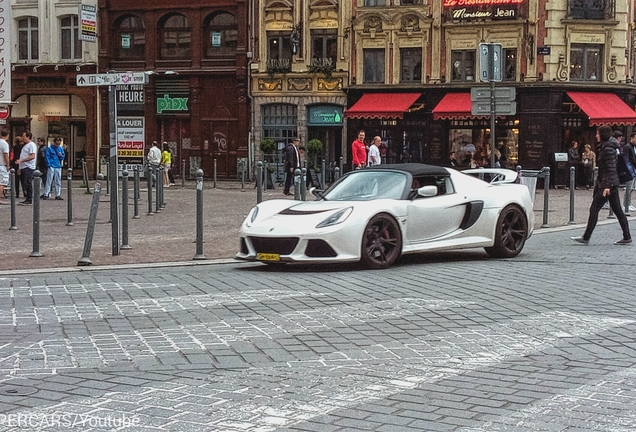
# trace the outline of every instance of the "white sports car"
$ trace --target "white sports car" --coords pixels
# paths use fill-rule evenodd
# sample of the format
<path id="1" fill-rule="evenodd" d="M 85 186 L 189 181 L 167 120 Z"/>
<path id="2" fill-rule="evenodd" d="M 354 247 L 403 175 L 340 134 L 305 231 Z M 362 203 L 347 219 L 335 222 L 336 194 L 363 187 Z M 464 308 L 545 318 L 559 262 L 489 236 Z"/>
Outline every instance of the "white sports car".
<path id="1" fill-rule="evenodd" d="M 517 172 L 503 169 L 471 170 L 471 174 L 484 173 L 491 177 L 490 183 L 454 169 L 422 164 L 385 165 L 349 172 L 338 180 L 315 201 L 292 201 L 285 199 L 264 201 L 251 209 L 240 229 L 240 249 L 237 259 L 276 264 L 293 262 L 314 263 L 360 261 L 371 268 L 385 268 L 391 265 L 403 254 L 454 249 L 483 247 L 490 256 L 511 258 L 519 254 L 532 233 L 534 224 L 533 205 L 527 186 L 515 183 Z"/>

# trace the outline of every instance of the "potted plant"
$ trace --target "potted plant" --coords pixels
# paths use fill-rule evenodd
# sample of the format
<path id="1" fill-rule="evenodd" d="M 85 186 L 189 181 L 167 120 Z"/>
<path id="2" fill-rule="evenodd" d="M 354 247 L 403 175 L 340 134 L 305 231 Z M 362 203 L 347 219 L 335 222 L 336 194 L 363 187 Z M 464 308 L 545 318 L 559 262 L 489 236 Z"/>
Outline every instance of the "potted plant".
<path id="1" fill-rule="evenodd" d="M 312 139 L 307 143 L 308 161 L 308 165 L 313 166 L 317 170 L 319 169 L 317 162 L 318 157 L 321 157 L 323 153 L 323 143 L 318 139 Z"/>
<path id="2" fill-rule="evenodd" d="M 270 138 L 266 138 L 261 141 L 260 145 L 260 149 L 261 151 L 264 155 L 269 154 L 274 154 L 276 150 L 276 142 L 272 139 Z"/>

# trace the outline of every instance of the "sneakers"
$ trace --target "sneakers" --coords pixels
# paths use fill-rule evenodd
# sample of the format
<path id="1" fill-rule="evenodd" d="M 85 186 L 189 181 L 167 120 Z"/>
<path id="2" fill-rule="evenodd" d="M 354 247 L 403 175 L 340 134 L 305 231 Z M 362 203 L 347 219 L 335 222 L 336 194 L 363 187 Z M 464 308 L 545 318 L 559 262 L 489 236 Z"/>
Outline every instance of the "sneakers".
<path id="1" fill-rule="evenodd" d="M 629 239 L 622 239 L 618 241 L 614 242 L 614 245 L 627 245 L 632 243 L 632 239 L 631 238 Z"/>
<path id="2" fill-rule="evenodd" d="M 32 201 L 25 200 L 21 202 L 20 201 L 19 205 L 32 205 Z"/>
<path id="3" fill-rule="evenodd" d="M 49 198 L 48 196 L 44 195 L 43 195 L 39 197 L 43 200 L 48 200 Z"/>
<path id="4" fill-rule="evenodd" d="M 588 244 L 589 242 L 590 241 L 585 239 L 581 236 L 573 236 L 575 237 L 570 237 L 573 241 L 584 244 Z M 631 240 L 630 241 L 631 243 Z"/>
<path id="5" fill-rule="evenodd" d="M 64 199 L 60 196 L 57 196 L 56 195 L 55 200 L 62 200 Z"/>

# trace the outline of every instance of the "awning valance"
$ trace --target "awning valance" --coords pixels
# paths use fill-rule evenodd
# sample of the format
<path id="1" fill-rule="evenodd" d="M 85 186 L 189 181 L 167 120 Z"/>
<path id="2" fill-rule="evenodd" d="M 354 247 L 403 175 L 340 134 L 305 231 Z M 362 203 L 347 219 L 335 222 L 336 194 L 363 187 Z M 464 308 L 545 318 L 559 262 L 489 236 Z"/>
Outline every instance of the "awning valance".
<path id="1" fill-rule="evenodd" d="M 402 119 L 404 114 L 422 94 L 420 93 L 370 93 L 364 95 L 350 108 L 344 112 L 345 118 L 377 118 L 381 119 L 398 118 Z"/>
<path id="2" fill-rule="evenodd" d="M 447 93 L 433 110 L 434 120 L 445 119 L 469 118 L 474 117 L 471 113 L 472 102 L 470 93 Z"/>
<path id="3" fill-rule="evenodd" d="M 567 94 L 572 100 L 589 118 L 590 125 L 614 124 L 621 125 L 631 125 L 636 124 L 636 111 L 630 107 L 615 94 L 611 93 L 585 92 L 567 92 Z"/>

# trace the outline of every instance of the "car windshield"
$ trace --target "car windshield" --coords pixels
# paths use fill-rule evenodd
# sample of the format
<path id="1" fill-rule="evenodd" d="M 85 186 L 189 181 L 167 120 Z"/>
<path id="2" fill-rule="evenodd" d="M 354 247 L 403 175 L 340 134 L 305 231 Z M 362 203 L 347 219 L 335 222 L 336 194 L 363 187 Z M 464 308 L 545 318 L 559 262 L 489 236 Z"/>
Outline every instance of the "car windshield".
<path id="1" fill-rule="evenodd" d="M 323 198 L 332 201 L 341 201 L 348 200 L 365 201 L 379 199 L 401 199 L 403 195 L 406 185 L 407 177 L 405 173 L 386 171 L 360 170 L 352 173 L 344 177 L 330 189 L 326 193 Z"/>

